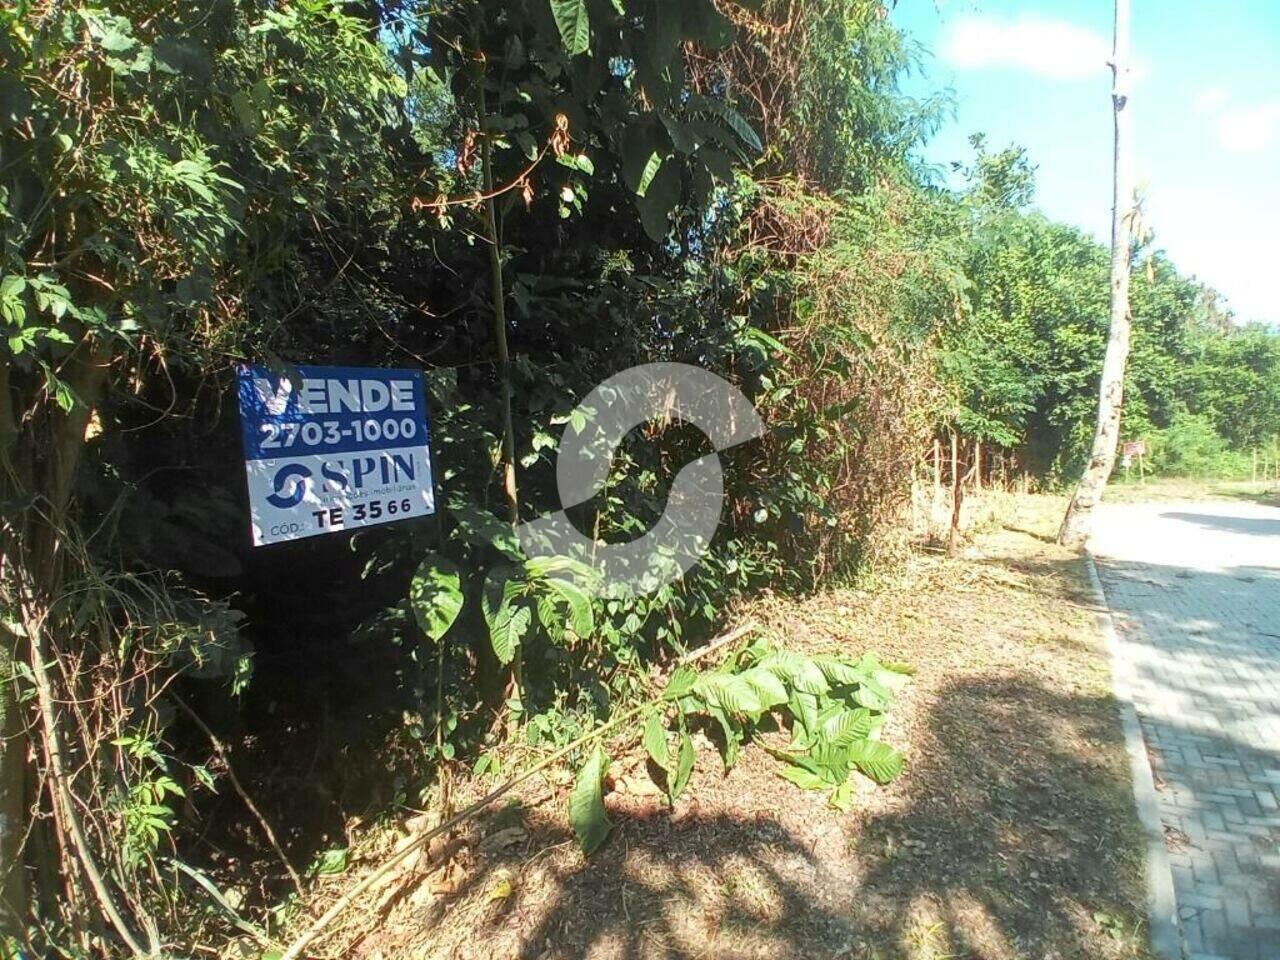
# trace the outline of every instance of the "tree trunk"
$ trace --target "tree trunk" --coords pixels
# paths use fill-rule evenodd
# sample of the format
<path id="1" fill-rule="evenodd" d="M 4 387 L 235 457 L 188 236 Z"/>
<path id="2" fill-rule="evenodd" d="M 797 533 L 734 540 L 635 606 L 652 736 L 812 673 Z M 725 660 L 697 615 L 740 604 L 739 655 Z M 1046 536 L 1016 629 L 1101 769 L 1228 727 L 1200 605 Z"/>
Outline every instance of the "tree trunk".
<path id="1" fill-rule="evenodd" d="M 1058 543 L 1079 550 L 1084 548 L 1091 532 L 1093 512 L 1102 495 L 1115 462 L 1123 397 L 1123 387 L 1130 342 L 1129 289 L 1133 220 L 1135 211 L 1132 168 L 1132 114 L 1129 104 L 1130 71 L 1129 54 L 1130 0 L 1115 0 L 1112 101 L 1114 118 L 1112 252 L 1111 269 L 1110 332 L 1101 377 L 1098 414 L 1091 454 L 1059 531 Z"/>
<path id="2" fill-rule="evenodd" d="M 932 459 L 933 463 L 934 495 L 935 501 L 941 496 L 941 453 L 939 440 L 935 437 L 933 444 L 933 455 Z"/>
<path id="3" fill-rule="evenodd" d="M 515 452 L 509 353 L 505 312 L 505 287 L 503 277 L 501 239 L 493 193 L 492 153 L 489 131 L 481 129 L 482 182 L 486 195 L 484 207 L 489 254 L 491 287 L 493 304 L 493 329 L 498 361 L 501 400 L 502 436 L 502 460 L 503 486 L 509 520 L 513 526 L 519 523 L 518 498 L 515 471 Z M 486 108 L 482 80 L 480 101 L 482 120 Z"/>
<path id="4" fill-rule="evenodd" d="M 489 246 L 489 255 L 493 308 L 493 327 L 498 359 L 502 425 L 501 467 L 508 518 L 513 527 L 519 523 L 519 510 L 515 463 L 515 448 L 510 360 L 505 312 L 505 287 L 503 278 L 501 236 L 496 209 L 490 131 L 486 129 L 487 109 L 482 76 L 479 96 L 481 131 L 482 182 L 486 197 L 484 207 Z M 513 697 L 522 704 L 524 695 L 523 674 L 523 648 L 517 645 L 511 665 Z M 508 713 L 508 731 L 514 733 L 514 713 Z"/>

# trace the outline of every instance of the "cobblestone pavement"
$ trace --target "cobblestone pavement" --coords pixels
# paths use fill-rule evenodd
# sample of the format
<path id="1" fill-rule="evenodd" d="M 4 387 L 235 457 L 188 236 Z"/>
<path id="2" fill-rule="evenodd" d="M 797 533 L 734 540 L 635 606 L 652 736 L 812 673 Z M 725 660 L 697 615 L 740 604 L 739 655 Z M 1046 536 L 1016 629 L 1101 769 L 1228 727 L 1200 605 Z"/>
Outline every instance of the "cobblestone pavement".
<path id="1" fill-rule="evenodd" d="M 1092 547 L 1119 633 L 1121 669 L 1125 669 L 1155 776 L 1186 956 L 1192 960 L 1280 960 L 1280 509 L 1245 503 L 1106 505 L 1097 518 Z"/>

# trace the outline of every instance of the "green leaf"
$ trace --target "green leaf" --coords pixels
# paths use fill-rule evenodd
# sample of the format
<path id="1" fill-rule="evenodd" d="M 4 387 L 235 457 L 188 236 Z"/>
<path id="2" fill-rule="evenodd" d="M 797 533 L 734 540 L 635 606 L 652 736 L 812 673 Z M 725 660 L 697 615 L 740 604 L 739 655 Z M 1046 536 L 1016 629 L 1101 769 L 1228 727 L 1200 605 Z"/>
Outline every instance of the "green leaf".
<path id="1" fill-rule="evenodd" d="M 813 656 L 812 661 L 819 668 L 830 683 L 834 685 L 853 685 L 862 682 L 865 675 L 857 666 L 838 656 L 827 654 Z"/>
<path id="2" fill-rule="evenodd" d="M 410 584 L 409 599 L 418 625 L 429 638 L 435 641 L 441 640 L 458 617 L 463 606 L 463 594 L 461 584 L 461 572 L 456 564 L 447 558 L 434 553 L 428 555 L 420 564 Z"/>
<path id="3" fill-rule="evenodd" d="M 877 684 L 864 678 L 854 695 L 854 700 L 858 705 L 872 710 L 881 711 L 887 709 L 889 702 L 889 693 Z"/>
<path id="4" fill-rule="evenodd" d="M 23 276 L 15 274 L 9 274 L 0 279 L 0 297 L 16 297 L 22 293 L 26 288 L 27 282 Z"/>
<path id="5" fill-rule="evenodd" d="M 856 741 L 866 739 L 872 728 L 872 714 L 865 707 L 852 710 L 840 709 L 822 722 L 822 737 L 833 747 L 848 747 Z"/>
<path id="6" fill-rule="evenodd" d="M 868 650 L 858 662 L 858 667 L 874 687 L 886 700 L 890 699 L 893 691 L 901 688 L 909 682 L 912 668 L 899 664 L 892 667 L 881 664 L 875 654 Z"/>
<path id="7" fill-rule="evenodd" d="M 584 154 L 575 155 L 566 153 L 561 155 L 556 158 L 558 163 L 571 169 L 579 170 L 589 176 L 594 174 L 594 163 Z"/>
<path id="8" fill-rule="evenodd" d="M 636 197 L 636 203 L 641 215 L 642 224 L 648 236 L 656 243 L 665 239 L 670 229 L 670 216 L 679 204 L 681 193 L 681 174 L 679 165 L 673 162 L 664 162 L 647 186 L 644 195 Z"/>
<path id="9" fill-rule="evenodd" d="M 490 546 L 512 559 L 522 559 L 517 536 L 511 524 L 457 496 L 452 496 L 447 503 L 447 508 L 455 524 L 453 535 L 474 546 Z"/>
<path id="10" fill-rule="evenodd" d="M 753 689 L 757 696 L 761 711 L 768 710 L 774 706 L 786 703 L 790 699 L 786 688 L 780 679 L 770 671 L 757 667 L 746 671 L 740 675 L 741 679 Z"/>
<path id="11" fill-rule="evenodd" d="M 589 21 L 586 0 L 550 0 L 551 10 L 565 49 L 572 57 L 587 52 L 589 45 Z"/>
<path id="12" fill-rule="evenodd" d="M 491 639 L 496 653 L 504 664 L 511 663 L 515 655 L 515 651 L 520 645 L 532 622 L 532 611 L 527 605 L 521 604 L 512 609 L 510 616 L 496 634 L 491 634 Z"/>
<path id="13" fill-rule="evenodd" d="M 718 707 L 710 707 L 707 712 L 717 720 L 722 730 L 724 741 L 722 755 L 722 759 L 725 771 L 728 772 L 735 764 L 738 757 L 744 733 L 742 725 L 725 711 Z"/>
<path id="14" fill-rule="evenodd" d="M 65 412 L 69 413 L 75 407 L 75 396 L 70 387 L 61 381 L 57 381 L 55 388 L 55 400 L 58 406 Z"/>
<path id="15" fill-rule="evenodd" d="M 788 702 L 788 708 L 804 736 L 795 738 L 801 741 L 809 741 L 818 733 L 818 717 L 817 696 L 803 691 L 793 689 Z"/>
<path id="16" fill-rule="evenodd" d="M 648 121 L 636 121 L 627 126 L 622 134 L 620 143 L 622 175 L 626 187 L 634 193 L 639 193 L 642 180 L 651 163 L 654 169 L 648 174 L 650 182 L 661 163 L 661 153 L 665 148 L 656 124 Z M 657 163 L 653 158 L 658 153 Z M 649 181 L 645 181 L 646 189 Z"/>
<path id="17" fill-rule="evenodd" d="M 849 781 L 845 781 L 837 786 L 829 798 L 829 802 L 832 807 L 843 812 L 849 811 L 853 805 L 853 785 Z"/>
<path id="18" fill-rule="evenodd" d="M 197 82 L 207 82 L 211 73 L 211 64 L 207 51 L 197 44 L 179 37 L 159 37 L 153 44 L 153 58 L 156 69 L 160 72 L 188 77 Z"/>
<path id="19" fill-rule="evenodd" d="M 515 131 L 513 138 L 525 157 L 531 161 L 536 159 L 538 154 L 538 145 L 533 136 L 526 131 Z"/>
<path id="20" fill-rule="evenodd" d="M 504 565 L 492 571 L 486 579 L 482 595 L 482 611 L 489 629 L 491 644 L 495 654 L 503 664 L 510 664 L 514 659 L 516 650 L 532 622 L 532 611 L 527 604 L 517 602 L 524 589 L 525 583 L 507 575 L 513 568 Z"/>
<path id="21" fill-rule="evenodd" d="M 786 651 L 777 651 L 766 656 L 759 662 L 758 666 L 775 674 L 794 690 L 816 695 L 828 693 L 829 685 L 821 669 L 810 658 Z"/>
<path id="22" fill-rule="evenodd" d="M 734 176 L 733 160 L 729 154 L 723 151 L 705 146 L 699 148 L 697 155 L 702 161 L 708 171 L 723 183 L 728 183 L 732 181 Z"/>
<path id="23" fill-rule="evenodd" d="M 237 91 L 230 96 L 230 103 L 241 132 L 251 136 L 257 134 L 261 129 L 263 124 L 261 112 L 248 93 Z"/>
<path id="24" fill-rule="evenodd" d="M 693 687 L 693 692 L 712 708 L 716 708 L 728 715 L 757 715 L 764 709 L 758 693 L 754 687 L 740 676 L 728 674 L 707 674 L 698 678 Z"/>
<path id="25" fill-rule="evenodd" d="M 641 171 L 635 193 L 642 197 L 646 195 L 648 189 L 663 163 L 663 156 L 655 150 L 649 157 Z"/>
<path id="26" fill-rule="evenodd" d="M 758 153 L 763 151 L 763 145 L 758 135 L 746 120 L 735 110 L 727 105 L 723 105 L 723 109 L 719 111 L 734 132 L 746 144 Z"/>
<path id="27" fill-rule="evenodd" d="M 687 732 L 681 731 L 679 748 L 674 773 L 669 778 L 669 799 L 673 804 L 687 788 L 695 762 L 696 754 L 691 738 Z"/>
<path id="28" fill-rule="evenodd" d="M 198 765 L 191 768 L 198 782 L 209 790 L 216 793 L 217 791 L 215 779 L 205 766 Z"/>
<path id="29" fill-rule="evenodd" d="M 694 129 L 678 120 L 665 111 L 659 111 L 659 117 L 677 151 L 686 155 L 695 151 L 702 141 Z"/>
<path id="30" fill-rule="evenodd" d="M 598 743 L 578 773 L 570 795 L 568 817 L 583 853 L 589 855 L 606 839 L 612 827 L 603 805 L 603 780 L 609 760 Z"/>
<path id="31" fill-rule="evenodd" d="M 660 713 L 651 713 L 646 721 L 643 737 L 643 742 L 646 750 L 653 762 L 664 769 L 668 767 L 670 759 L 667 743 L 667 732 Z"/>
<path id="32" fill-rule="evenodd" d="M 536 597 L 535 611 L 538 621 L 547 632 L 554 643 L 559 643 L 564 640 L 565 627 L 561 613 L 561 607 L 557 597 L 544 593 Z"/>
<path id="33" fill-rule="evenodd" d="M 582 580 L 591 580 L 596 574 L 588 564 L 574 558 L 562 555 L 540 555 L 524 560 L 524 569 L 530 578 L 544 578 L 557 573 L 570 573 Z"/>
<path id="34" fill-rule="evenodd" d="M 328 875 L 342 873 L 347 869 L 348 861 L 348 850 L 344 848 L 332 848 L 321 853 L 313 864 L 311 874 Z"/>
<path id="35" fill-rule="evenodd" d="M 785 779 L 804 789 L 811 790 L 825 790 L 831 785 L 822 778 L 809 770 L 797 765 L 789 765 L 779 769 L 779 775 Z"/>
<path id="36" fill-rule="evenodd" d="M 688 665 L 682 665 L 677 667 L 671 676 L 663 693 L 663 699 L 669 701 L 676 700 L 687 695 L 692 691 L 698 676 L 696 671 Z"/>
<path id="37" fill-rule="evenodd" d="M 523 583 L 514 576 L 515 570 L 511 565 L 502 565 L 492 569 L 486 577 L 481 599 L 482 612 L 491 629 L 497 617 L 505 611 L 523 587 Z"/>
<path id="38" fill-rule="evenodd" d="M 901 755 L 888 745 L 876 740 L 863 740 L 852 745 L 848 754 L 849 761 L 853 763 L 865 774 L 878 783 L 883 784 L 890 782 L 900 774 L 904 764 Z"/>
<path id="39" fill-rule="evenodd" d="M 569 609 L 569 625 L 580 639 L 591 635 L 594 624 L 593 610 L 589 596 L 576 584 L 559 577 L 551 576 L 542 581 L 546 588 L 557 594 L 566 601 Z"/>
<path id="40" fill-rule="evenodd" d="M 743 143 L 757 153 L 762 152 L 763 145 L 758 135 L 746 120 L 734 108 L 724 101 L 701 95 L 695 95 L 689 99 L 692 109 L 705 111 L 720 117 Z"/>

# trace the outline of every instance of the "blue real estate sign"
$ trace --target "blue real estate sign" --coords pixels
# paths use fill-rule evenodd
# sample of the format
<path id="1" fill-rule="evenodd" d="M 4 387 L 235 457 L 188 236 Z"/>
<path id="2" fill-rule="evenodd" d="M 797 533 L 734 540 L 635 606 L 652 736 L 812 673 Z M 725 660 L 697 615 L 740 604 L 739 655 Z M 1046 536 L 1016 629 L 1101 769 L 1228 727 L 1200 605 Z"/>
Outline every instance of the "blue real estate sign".
<path id="1" fill-rule="evenodd" d="M 237 378 L 254 546 L 360 528 L 435 512 L 423 375 L 418 370 L 306 366 L 293 367 L 287 375 L 258 366 L 242 365 Z"/>

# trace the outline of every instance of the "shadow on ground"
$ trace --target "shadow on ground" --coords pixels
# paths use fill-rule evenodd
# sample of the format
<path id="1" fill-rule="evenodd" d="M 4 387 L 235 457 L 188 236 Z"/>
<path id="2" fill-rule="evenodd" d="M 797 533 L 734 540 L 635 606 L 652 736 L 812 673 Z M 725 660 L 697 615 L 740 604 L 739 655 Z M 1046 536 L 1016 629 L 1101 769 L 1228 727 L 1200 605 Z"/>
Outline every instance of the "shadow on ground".
<path id="1" fill-rule="evenodd" d="M 1170 678 L 1176 689 L 1194 692 L 1193 686 L 1178 687 L 1182 683 L 1197 685 L 1223 675 L 1248 682 L 1254 670 L 1274 671 L 1280 662 L 1280 624 L 1274 611 L 1280 610 L 1280 568 L 1253 565 L 1214 570 L 1191 570 L 1181 566 L 1133 562 L 1100 557 L 1096 560 L 1112 607 L 1121 617 L 1121 627 L 1131 627 L 1124 635 L 1141 648 L 1164 649 L 1185 660 L 1210 657 L 1203 672 L 1191 671 L 1183 678 Z"/>
<path id="2" fill-rule="evenodd" d="M 1253 536 L 1280 536 L 1280 519 L 1236 516 L 1208 513 L 1174 511 L 1162 513 L 1162 517 L 1196 525 L 1203 529 L 1233 533 L 1241 533 Z"/>
<path id="3" fill-rule="evenodd" d="M 695 784 L 694 797 L 671 814 L 654 802 L 622 819 L 606 845 L 586 865 L 571 848 L 570 837 L 546 815 L 511 809 L 486 828 L 490 838 L 519 826 L 520 843 L 496 855 L 484 857 L 464 887 L 442 902 L 396 915 L 395 926 L 418 931 L 424 953 L 386 951 L 386 956 L 517 957 L 526 960 L 693 958 L 887 958 L 994 960 L 1019 957 L 1090 958 L 1130 956 L 1141 890 L 1130 792 L 1113 702 L 1108 698 L 1065 696 L 1016 680 L 984 679 L 947 684 L 933 704 L 909 775 L 846 817 L 780 781 L 759 750 L 723 781 L 718 769 Z M 428 936 L 421 934 L 430 914 L 440 918 Z M 703 755 L 699 766 L 711 767 L 716 758 Z M 560 843 L 550 857 L 536 853 Z"/>

